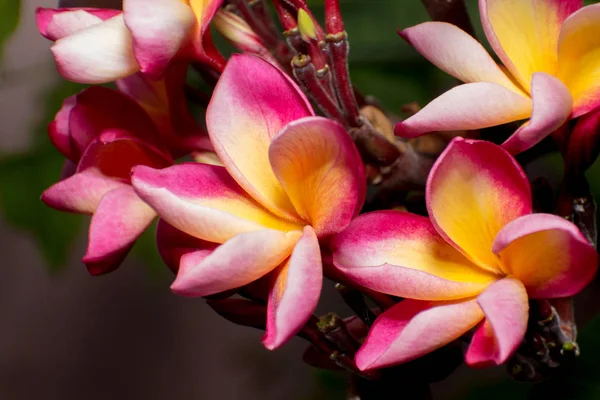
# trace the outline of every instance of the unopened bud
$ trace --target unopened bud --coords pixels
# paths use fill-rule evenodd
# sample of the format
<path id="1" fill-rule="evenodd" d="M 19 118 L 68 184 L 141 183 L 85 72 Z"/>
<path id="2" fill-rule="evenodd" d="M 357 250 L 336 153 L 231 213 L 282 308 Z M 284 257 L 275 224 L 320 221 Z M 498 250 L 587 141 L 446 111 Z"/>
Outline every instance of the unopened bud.
<path id="1" fill-rule="evenodd" d="M 244 19 L 229 11 L 223 10 L 219 10 L 213 19 L 216 30 L 221 34 L 233 45 L 239 50 L 259 55 L 271 61 L 272 56 L 257 34 L 253 30 Z"/>
<path id="2" fill-rule="evenodd" d="M 299 9 L 298 14 L 298 28 L 303 40 L 307 42 L 317 39 L 317 30 L 313 20 L 309 14 L 303 9 Z"/>

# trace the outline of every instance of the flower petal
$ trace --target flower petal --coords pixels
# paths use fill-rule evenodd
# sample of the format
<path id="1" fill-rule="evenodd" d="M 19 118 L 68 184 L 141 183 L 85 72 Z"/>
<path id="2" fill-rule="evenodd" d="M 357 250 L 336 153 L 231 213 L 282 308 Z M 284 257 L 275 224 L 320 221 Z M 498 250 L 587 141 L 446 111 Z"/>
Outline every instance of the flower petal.
<path id="1" fill-rule="evenodd" d="M 426 300 L 449 300 L 477 295 L 497 277 L 477 267 L 445 241 L 435 230 L 428 218 L 403 212 L 393 211 L 378 211 L 359 216 L 343 231 L 334 237 L 331 244 L 334 265 L 353 281 L 372 290 L 398 296 Z"/>
<path id="2" fill-rule="evenodd" d="M 217 243 L 209 242 L 196 238 L 181 231 L 169 224 L 164 219 L 159 219 L 156 232 L 156 240 L 158 252 L 165 263 L 174 273 L 178 272 L 181 258 L 188 253 L 196 253 L 194 257 L 198 259 L 203 255 L 203 259 L 210 254 L 218 245 Z"/>
<path id="3" fill-rule="evenodd" d="M 526 289 L 518 279 L 512 278 L 505 278 L 494 283 L 478 296 L 477 301 L 484 313 L 486 318 L 485 322 L 477 329 L 465 357 L 466 365 L 477 366 L 500 365 L 506 361 L 517 349 L 523 340 L 526 333 L 529 313 L 529 304 Z"/>
<path id="4" fill-rule="evenodd" d="M 479 5 L 483 27 L 488 40 L 502 61 L 521 85 L 529 92 L 531 85 L 531 75 L 536 72 L 545 72 L 555 76 L 558 69 L 557 51 L 559 34 L 563 23 L 567 17 L 582 6 L 582 0 L 479 0 Z"/>
<path id="5" fill-rule="evenodd" d="M 265 347 L 271 350 L 279 347 L 286 342 L 302 328 L 310 318 L 315 310 L 321 293 L 323 272 L 319 244 L 316 234 L 312 227 L 306 225 L 302 236 L 296 244 L 289 259 L 277 269 L 272 285 L 268 301 L 267 322 L 266 332 L 262 340 Z"/>
<path id="6" fill-rule="evenodd" d="M 192 236 L 212 242 L 223 243 L 240 233 L 261 230 L 265 228 L 279 229 L 283 231 L 301 229 L 301 227 L 282 220 L 270 213 L 258 204 L 244 192 L 223 167 L 194 163 L 186 163 L 159 170 L 141 167 L 133 169 L 132 182 L 139 196 L 156 210 L 159 216 L 178 229 Z"/>
<path id="7" fill-rule="evenodd" d="M 592 4 L 581 9 L 573 14 L 565 21 L 560 34 L 558 46 L 558 61 L 559 65 L 558 76 L 569 88 L 574 98 L 574 104 L 573 117 L 577 117 L 591 111 L 600 104 L 600 4 Z"/>
<path id="8" fill-rule="evenodd" d="M 274 172 L 292 203 L 297 213 L 315 229 L 319 237 L 327 236 L 341 231 L 362 208 L 366 191 L 366 187 L 362 160 L 352 140 L 339 123 L 320 117 L 307 117 L 287 124 L 273 140 L 269 149 L 269 159 Z"/>
<path id="9" fill-rule="evenodd" d="M 507 271 L 521 281 L 527 289 L 530 296 L 536 298 L 551 298 L 572 296 L 581 290 L 589 283 L 596 273 L 598 261 L 598 254 L 575 225 L 561 217 L 549 214 L 532 214 L 518 218 L 504 227 L 498 234 L 493 244 L 493 252 L 499 255 Z"/>
<path id="10" fill-rule="evenodd" d="M 118 267 L 134 243 L 156 217 L 156 213 L 137 196 L 131 186 L 126 186 L 108 192 L 101 200 L 91 220 L 89 232 L 89 239 L 87 251 L 82 261 L 85 263 L 91 275 L 98 275 L 110 272 Z"/>
<path id="11" fill-rule="evenodd" d="M 409 138 L 433 131 L 470 130 L 483 128 L 502 124 L 530 117 L 532 110 L 531 99 L 516 93 L 498 84 L 485 82 L 469 83 L 455 87 L 444 93 L 432 101 L 421 110 L 409 118 L 395 125 L 395 135 Z"/>
<path id="12" fill-rule="evenodd" d="M 185 296 L 206 296 L 243 286 L 261 277 L 272 270 L 288 258 L 298 240 L 302 235 L 300 231 L 283 232 L 270 229 L 263 229 L 257 231 L 242 233 L 234 237 L 215 249 L 211 254 L 199 260 L 195 253 L 190 253 L 182 257 L 179 273 L 171 288 L 175 293 Z"/>
<path id="13" fill-rule="evenodd" d="M 50 40 L 55 41 L 59 39 L 91 26 L 98 24 L 121 13 L 121 10 L 93 8 L 65 8 L 55 9 L 38 7 L 36 10 L 36 22 L 38 29 L 42 35 Z"/>
<path id="14" fill-rule="evenodd" d="M 401 31 L 400 35 L 422 55 L 443 71 L 466 83 L 481 82 L 496 83 L 519 94 L 524 94 L 522 90 L 515 85 L 476 39 L 456 26 L 445 22 L 426 22 Z"/>
<path id="15" fill-rule="evenodd" d="M 77 102 L 77 95 L 68 97 L 64 100 L 61 108 L 57 113 L 53 121 L 49 124 L 48 129 L 49 138 L 54 146 L 67 158 L 72 161 L 77 162 L 81 152 L 76 147 L 72 141 L 70 130 L 70 114 Z"/>
<path id="16" fill-rule="evenodd" d="M 527 122 L 502 144 L 503 148 L 512 154 L 517 154 L 532 147 L 561 126 L 570 116 L 573 104 L 573 99 L 568 89 L 561 81 L 554 77 L 545 73 L 534 73 L 532 79 L 532 84 L 531 88 L 533 103 L 533 109 L 531 119 Z"/>
<path id="17" fill-rule="evenodd" d="M 192 9 L 182 1 L 164 0 L 125 0 L 123 4 L 124 20 L 133 37 L 133 51 L 141 71 L 156 80 L 162 76 L 169 63 L 176 55 L 190 40 L 196 20 Z"/>
<path id="18" fill-rule="evenodd" d="M 426 200 L 429 215 L 439 234 L 480 267 L 497 272 L 501 271 L 498 257 L 492 253 L 492 244 L 497 234 L 506 224 L 523 215 L 532 213 L 532 201 L 529 182 L 519 164 L 502 148 L 490 142 L 455 138 L 434 164 L 427 181 Z"/>
<path id="19" fill-rule="evenodd" d="M 475 300 L 471 300 L 456 302 L 428 302 L 417 300 L 405 299 L 379 316 L 373 325 L 364 343 L 356 355 L 355 359 L 358 369 L 363 370 L 381 368 L 410 361 L 439 348 L 458 338 L 479 323 L 485 315 Z"/>
<path id="20" fill-rule="evenodd" d="M 283 72 L 260 58 L 250 55 L 234 55 L 230 59 L 214 91 L 206 116 L 208 131 L 216 152 L 234 179 L 252 196 L 271 211 L 289 218 L 294 218 L 293 206 L 273 172 L 269 162 L 268 149 L 272 139 L 287 123 L 314 114 L 306 98 L 299 89 Z"/>
<path id="21" fill-rule="evenodd" d="M 54 56 L 58 71 L 64 78 L 75 82 L 93 84 L 107 83 L 129 75 L 137 71 L 139 67 L 133 55 L 131 34 L 124 23 L 122 15 L 118 15 L 100 23 L 94 25 L 58 40 L 51 49 Z"/>

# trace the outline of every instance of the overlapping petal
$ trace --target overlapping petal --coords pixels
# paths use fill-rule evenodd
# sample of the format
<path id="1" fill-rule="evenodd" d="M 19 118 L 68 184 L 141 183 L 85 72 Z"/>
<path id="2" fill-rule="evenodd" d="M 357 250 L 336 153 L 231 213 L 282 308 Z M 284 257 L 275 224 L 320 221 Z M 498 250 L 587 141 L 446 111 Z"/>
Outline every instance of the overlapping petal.
<path id="1" fill-rule="evenodd" d="M 426 22 L 399 32 L 399 34 L 422 55 L 439 68 L 449 74 L 466 83 L 481 82 L 496 83 L 519 94 L 524 95 L 523 91 L 515 85 L 476 39 L 456 26 L 445 22 Z"/>
<path id="2" fill-rule="evenodd" d="M 363 204 L 366 190 L 363 166 L 360 156 L 350 137 L 339 123 L 322 117 L 308 117 L 290 123 L 274 138 L 269 149 L 269 158 L 272 168 L 299 216 L 310 223 L 320 237 L 336 233 L 345 228 L 354 216 L 358 214 Z"/>
<path id="3" fill-rule="evenodd" d="M 123 4 L 124 14 L 124 20 L 133 37 L 133 50 L 138 64 L 142 72 L 155 79 L 162 76 L 169 63 L 185 45 L 191 41 L 191 37 L 196 21 L 194 13 L 190 7 L 183 2 L 175 0 L 125 0 Z"/>
<path id="4" fill-rule="evenodd" d="M 598 254 L 575 225 L 568 221 L 555 215 L 547 214 L 534 214 L 521 217 L 506 225 L 498 234 L 493 245 L 493 251 L 499 255 L 508 273 L 520 280 L 526 287 L 530 297 L 537 298 L 550 298 L 571 296 L 577 293 L 591 281 L 597 271 L 598 259 Z"/>
<path id="5" fill-rule="evenodd" d="M 532 212 L 532 201 L 529 183 L 522 169 L 517 163 L 505 150 L 489 142 L 455 138 L 438 159 L 431 171 L 427 182 L 426 193 L 427 208 L 431 219 L 439 234 L 479 266 L 491 271 L 502 272 L 499 259 L 491 250 L 495 237 L 505 225 L 519 217 Z"/>
<path id="6" fill-rule="evenodd" d="M 526 90 L 530 90 L 532 74 L 536 72 L 544 72 L 555 76 L 558 69 L 557 51 L 559 34 L 564 21 L 571 14 L 582 6 L 582 0 L 479 0 L 479 7 L 484 30 L 490 43 L 502 61 L 517 80 Z"/>
<path id="7" fill-rule="evenodd" d="M 61 108 L 57 113 L 54 120 L 48 125 L 48 135 L 53 145 L 67 158 L 72 161 L 77 161 L 80 155 L 80 152 L 72 141 L 70 130 L 70 115 L 72 110 L 77 103 L 77 95 L 68 97 L 64 100 Z"/>
<path id="8" fill-rule="evenodd" d="M 117 268 L 127 254 L 132 245 L 151 223 L 156 216 L 155 212 L 137 196 L 132 187 L 128 185 L 111 191 L 103 196 L 92 218 L 90 225 L 88 247 L 83 260 L 92 276 L 110 272 Z"/>
<path id="9" fill-rule="evenodd" d="M 573 117 L 577 117 L 590 111 L 600 105 L 600 4 L 592 4 L 581 9 L 574 13 L 565 21 L 560 34 L 558 45 L 558 77 L 569 87 L 574 99 Z"/>
<path id="10" fill-rule="evenodd" d="M 36 9 L 36 22 L 38 29 L 43 36 L 51 40 L 55 41 L 61 38 L 72 34 L 88 27 L 99 24 L 103 21 L 122 13 L 118 10 L 94 8 L 67 8 L 53 9 L 40 7 Z"/>
<path id="11" fill-rule="evenodd" d="M 495 83 L 482 82 L 464 84 L 453 88 L 439 96 L 410 118 L 396 124 L 395 129 L 396 135 L 409 138 L 433 131 L 470 130 L 488 127 L 528 118 L 532 111 L 531 99 Z"/>
<path id="12" fill-rule="evenodd" d="M 144 167 L 135 168 L 132 175 L 132 182 L 138 194 L 167 222 L 183 232 L 210 242 L 222 243 L 241 233 L 271 228 L 285 231 L 301 229 L 300 226 L 281 220 L 250 198 L 228 173 L 226 169 L 218 166 L 194 163 L 187 163 L 160 170 Z"/>
<path id="13" fill-rule="evenodd" d="M 361 349 L 357 352 L 355 360 L 359 369 L 364 370 L 384 367 L 409 361 L 421 356 L 445 345 L 458 338 L 478 324 L 485 316 L 475 299 L 455 302 L 427 302 L 418 300 L 406 299 L 385 312 L 375 321 Z"/>
<path id="14" fill-rule="evenodd" d="M 361 285 L 373 290 L 402 297 L 427 300 L 449 300 L 477 295 L 498 277 L 480 269 L 447 243 L 435 230 L 428 218 L 397 211 L 378 211 L 362 215 L 357 218 L 343 231 L 334 238 L 331 245 L 334 265 L 348 277 Z"/>
<path id="15" fill-rule="evenodd" d="M 518 279 L 508 277 L 494 283 L 478 296 L 477 301 L 486 316 L 486 321 L 479 326 L 474 335 L 470 346 L 465 356 L 465 360 L 468 365 L 475 366 L 499 365 L 505 362 L 516 350 L 523 340 L 527 329 L 529 310 L 529 303 L 526 289 Z"/>
<path id="16" fill-rule="evenodd" d="M 291 219 L 295 218 L 295 211 L 283 188 L 273 172 L 269 160 L 268 150 L 272 139 L 287 123 L 314 114 L 306 98 L 295 84 L 283 72 L 260 58 L 249 55 L 233 55 L 229 61 L 214 91 L 206 116 L 208 131 L 216 152 L 234 179 L 254 198 L 273 212 Z"/>
<path id="17" fill-rule="evenodd" d="M 186 296 L 204 296 L 214 294 L 245 285 L 263 276 L 275 268 L 287 258 L 302 235 L 301 231 L 284 232 L 270 229 L 263 229 L 238 234 L 217 248 L 209 255 L 198 258 L 196 253 L 188 253 L 181 258 L 180 268 L 176 279 L 171 287 L 175 293 Z"/>
<path id="18" fill-rule="evenodd" d="M 51 49 L 55 59 L 58 71 L 63 77 L 72 81 L 81 83 L 98 84 L 110 82 L 129 75 L 137 71 L 139 67 L 134 56 L 132 46 L 132 37 L 123 20 L 123 15 L 119 14 L 100 23 L 93 25 L 57 40 Z"/>
<path id="19" fill-rule="evenodd" d="M 517 154 L 532 147 L 561 126 L 570 116 L 573 104 L 573 99 L 569 90 L 560 80 L 543 72 L 533 73 L 531 90 L 533 103 L 533 109 L 531 119 L 527 122 L 502 144 L 503 148 L 512 154 Z"/>
<path id="20" fill-rule="evenodd" d="M 269 349 L 275 349 L 283 344 L 303 327 L 312 315 L 317 305 L 321 293 L 323 274 L 319 243 L 315 232 L 312 227 L 306 226 L 301 237 L 296 244 L 290 257 L 275 271 L 276 275 L 271 287 L 268 303 L 266 333 L 263 339 L 263 344 Z"/>

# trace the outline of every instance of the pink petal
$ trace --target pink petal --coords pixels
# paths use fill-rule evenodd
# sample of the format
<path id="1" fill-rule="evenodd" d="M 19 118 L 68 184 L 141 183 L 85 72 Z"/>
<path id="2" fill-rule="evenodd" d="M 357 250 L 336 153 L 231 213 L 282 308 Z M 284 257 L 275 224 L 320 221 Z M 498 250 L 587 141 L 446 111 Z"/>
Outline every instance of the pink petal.
<path id="1" fill-rule="evenodd" d="M 77 102 L 77 96 L 72 96 L 65 99 L 61 108 L 56 115 L 54 120 L 49 124 L 48 129 L 49 138 L 54 146 L 66 157 L 70 160 L 75 162 L 78 161 L 80 154 L 80 150 L 76 148 L 72 140 L 70 130 L 70 114 Z"/>
<path id="2" fill-rule="evenodd" d="M 269 158 L 274 172 L 281 183 L 299 216 L 312 225 L 320 237 L 327 236 L 338 232 L 345 228 L 354 216 L 358 214 L 364 202 L 366 187 L 362 160 L 352 140 L 339 123 L 320 117 L 307 117 L 287 124 L 273 140 L 269 149 Z"/>
<path id="3" fill-rule="evenodd" d="M 175 293 L 185 296 L 206 296 L 243 286 L 263 276 L 279 265 L 288 257 L 301 236 L 301 232 L 293 231 L 287 233 L 270 229 L 264 229 L 256 231 L 239 234 L 215 249 L 212 253 L 205 257 L 198 258 L 196 253 L 190 253 L 182 257 L 179 272 L 171 288 Z"/>
<path id="4" fill-rule="evenodd" d="M 157 79 L 162 76 L 171 60 L 180 52 L 181 48 L 190 42 L 195 22 L 195 17 L 191 8 L 183 2 L 170 0 L 124 0 L 123 5 L 125 22 L 133 37 L 133 52 L 142 72 L 152 78 Z"/>
<path id="5" fill-rule="evenodd" d="M 57 183 L 52 186 L 43 193 L 41 199 L 45 204 L 58 210 L 77 213 L 92 214 L 98 206 L 102 197 L 107 193 L 113 190 L 123 187 L 128 187 L 127 183 L 112 179 L 104 175 L 96 168 L 89 168 Z"/>
<path id="6" fill-rule="evenodd" d="M 523 340 L 526 333 L 529 313 L 529 304 L 526 289 L 518 279 L 508 277 L 498 281 L 486 289 L 476 300 L 485 314 L 486 320 L 476 331 L 465 357 L 465 361 L 468 365 L 475 366 L 499 365 L 505 362 L 517 349 Z"/>
<path id="7" fill-rule="evenodd" d="M 260 58 L 249 55 L 234 55 L 230 59 L 214 91 L 206 116 L 208 131 L 216 152 L 234 179 L 254 198 L 274 213 L 294 219 L 293 206 L 276 177 L 269 162 L 268 150 L 272 139 L 287 123 L 314 114 L 306 98 L 295 84 L 283 72 Z"/>
<path id="8" fill-rule="evenodd" d="M 558 69 L 557 53 L 559 33 L 566 18 L 582 6 L 582 0 L 479 0 L 479 5 L 483 27 L 488 40 L 499 57 L 519 83 L 529 92 L 532 74 L 536 72 L 544 72 L 555 76 Z"/>
<path id="9" fill-rule="evenodd" d="M 103 87 L 91 87 L 76 95 L 76 103 L 72 108 L 69 115 L 69 127 L 72 140 L 78 149 L 82 151 L 96 138 L 104 131 L 117 129 L 127 131 L 130 135 L 154 144 L 159 145 L 158 134 L 151 120 L 141 107 L 128 97 L 114 90 Z"/>
<path id="10" fill-rule="evenodd" d="M 422 55 L 439 68 L 449 74 L 466 83 L 481 82 L 496 83 L 519 94 L 524 94 L 522 90 L 516 86 L 496 63 L 479 42 L 471 36 L 456 26 L 445 22 L 426 22 L 401 31 L 400 35 Z"/>
<path id="11" fill-rule="evenodd" d="M 312 227 L 308 226 L 304 228 L 303 235 L 296 244 L 289 259 L 284 262 L 278 269 L 272 285 L 268 301 L 267 322 L 266 333 L 262 340 L 266 348 L 273 350 L 281 346 L 302 329 L 315 310 L 321 293 L 323 275 L 319 244 L 316 234 Z"/>
<path id="12" fill-rule="evenodd" d="M 64 78 L 75 82 L 93 84 L 107 83 L 129 75 L 137 71 L 139 67 L 133 55 L 131 34 L 124 24 L 123 15 L 117 15 L 107 20 L 79 31 L 56 41 L 51 49 L 54 56 L 58 71 Z"/>
<path id="13" fill-rule="evenodd" d="M 414 115 L 395 125 L 395 134 L 406 138 L 415 137 L 432 131 L 470 130 L 499 125 L 518 120 L 529 118 L 532 111 L 531 100 L 495 83 L 480 82 L 478 83 L 469 83 L 452 88 L 435 99 Z"/>
<path id="14" fill-rule="evenodd" d="M 177 229 L 161 218 L 157 225 L 156 237 L 157 247 L 160 255 L 165 263 L 174 273 L 178 272 L 181 258 L 188 253 L 196 253 L 195 258 L 206 257 L 218 246 L 218 244 L 202 240 L 189 235 Z"/>
<path id="15" fill-rule="evenodd" d="M 600 44 L 599 40 L 600 34 L 600 4 L 592 4 L 578 10 L 565 20 L 560 33 L 558 47 L 558 76 L 570 90 L 574 100 L 573 113 L 572 118 L 580 116 L 597 108 L 600 104 L 600 77 L 597 72 L 600 67 L 600 61 L 597 55 Z"/>
<path id="16" fill-rule="evenodd" d="M 561 126 L 569 117 L 571 113 L 573 103 L 573 99 L 568 89 L 561 81 L 554 77 L 545 73 L 534 73 L 532 79 L 532 84 L 531 88 L 533 103 L 533 110 L 531 119 L 502 144 L 503 148 L 512 154 L 517 154 L 526 150 L 532 147 Z"/>
<path id="17" fill-rule="evenodd" d="M 134 168 L 132 176 L 132 182 L 139 196 L 156 210 L 159 216 L 178 229 L 188 234 L 211 242 L 222 243 L 241 233 L 270 228 L 284 230 L 302 229 L 300 227 L 282 220 L 267 211 L 247 195 L 231 177 L 223 167 L 194 163 L 187 163 L 160 170 L 142 167 Z"/>
<path id="18" fill-rule="evenodd" d="M 425 300 L 450 300 L 477 295 L 496 279 L 495 275 L 486 272 L 472 263 L 439 236 L 428 218 L 408 213 L 395 211 L 377 211 L 359 216 L 343 231 L 334 237 L 330 247 L 333 253 L 333 263 L 344 275 L 360 285 L 376 291 L 397 296 Z"/>
<path id="19" fill-rule="evenodd" d="M 493 251 L 500 256 L 506 272 L 514 276 L 524 284 L 530 296 L 534 298 L 550 298 L 573 296 L 586 286 L 593 278 L 597 270 L 598 260 L 598 254 L 575 225 L 561 217 L 549 214 L 532 214 L 518 218 L 504 227 L 498 234 L 493 244 Z"/>
<path id="20" fill-rule="evenodd" d="M 83 260 L 87 267 L 90 274 L 98 275 L 110 272 L 118 267 L 134 243 L 150 224 L 156 216 L 155 212 L 138 197 L 131 186 L 126 186 L 109 192 L 102 198 L 93 216 L 90 224 L 88 248 Z"/>
<path id="21" fill-rule="evenodd" d="M 59 39 L 91 26 L 98 24 L 121 13 L 120 10 L 92 8 L 65 8 L 55 9 L 38 7 L 36 10 L 36 22 L 38 29 L 42 35 L 50 40 L 55 41 Z"/>
<path id="22" fill-rule="evenodd" d="M 476 264 L 483 268 L 499 273 L 503 272 L 498 258 L 492 251 L 492 245 L 498 232 L 508 223 L 523 215 L 532 213 L 532 201 L 529 182 L 519 164 L 501 147 L 489 142 L 455 138 L 440 156 L 434 165 L 428 178 L 426 190 L 427 208 L 431 219 L 439 234 Z"/>
<path id="23" fill-rule="evenodd" d="M 363 370 L 381 368 L 410 361 L 435 350 L 457 339 L 478 324 L 484 316 L 483 312 L 475 300 L 471 300 L 456 302 L 428 302 L 409 299 L 405 299 L 379 316 L 372 327 L 366 340 L 356 355 L 355 359 L 358 369 Z"/>

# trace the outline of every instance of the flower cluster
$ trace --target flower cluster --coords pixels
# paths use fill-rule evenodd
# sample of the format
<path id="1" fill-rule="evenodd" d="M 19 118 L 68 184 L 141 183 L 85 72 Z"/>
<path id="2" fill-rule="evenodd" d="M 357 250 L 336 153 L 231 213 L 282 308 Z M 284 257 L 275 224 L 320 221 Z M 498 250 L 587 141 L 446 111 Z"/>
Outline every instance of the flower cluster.
<path id="1" fill-rule="evenodd" d="M 123 9 L 38 9 L 37 20 L 40 33 L 55 42 L 51 49 L 59 72 L 65 79 L 93 85 L 114 82 L 116 87 L 92 86 L 66 100 L 48 129 L 51 141 L 67 160 L 60 180 L 41 195 L 45 204 L 63 211 L 92 214 L 84 263 L 93 276 L 117 269 L 138 237 L 158 218 L 157 249 L 176 277 L 171 287 L 177 295 L 208 297 L 209 306 L 233 322 L 265 329 L 264 346 L 273 350 L 298 334 L 314 343 L 304 356 L 311 365 L 343 368 L 376 380 L 376 370 L 411 361 L 461 339 L 469 343 L 463 360 L 472 367 L 506 363 L 518 352 L 525 358 L 531 337 L 552 347 L 575 348 L 574 323 L 561 309 L 594 278 L 598 262 L 593 207 L 583 172 L 593 163 L 600 149 L 600 78 L 600 4 L 584 7 L 578 0 L 479 0 L 485 35 L 504 65 L 498 65 L 473 36 L 448 22 L 428 22 L 400 31 L 401 36 L 434 65 L 463 82 L 392 127 L 395 119 L 352 87 L 347 67 L 348 41 L 337 0 L 325 0 L 325 30 L 302 0 L 272 0 L 285 34 L 281 37 L 264 0 L 123 0 Z M 514 155 L 535 147 L 550 135 L 565 161 L 565 177 L 556 200 L 540 199 Z M 325 277 L 338 283 L 339 292 L 357 315 L 350 319 L 314 317 Z M 224 58 L 211 39 L 210 23 L 242 53 Z M 499 145 L 482 139 L 480 129 L 499 125 Z M 559 328 L 537 333 L 534 322 L 554 320 Z M 209 92 L 187 80 L 190 70 L 202 78 Z M 423 144 L 428 137 L 438 150 L 424 151 Z M 527 120 L 512 133 L 508 122 Z M 206 111 L 191 113 L 190 102 Z M 408 193 L 425 193 L 415 201 Z M 533 361 L 541 365 L 553 355 Z M 367 297 L 378 307 L 367 306 Z"/>

